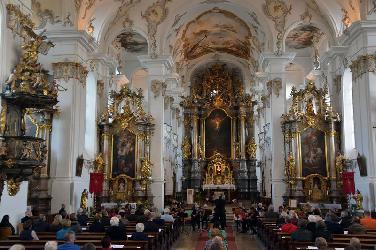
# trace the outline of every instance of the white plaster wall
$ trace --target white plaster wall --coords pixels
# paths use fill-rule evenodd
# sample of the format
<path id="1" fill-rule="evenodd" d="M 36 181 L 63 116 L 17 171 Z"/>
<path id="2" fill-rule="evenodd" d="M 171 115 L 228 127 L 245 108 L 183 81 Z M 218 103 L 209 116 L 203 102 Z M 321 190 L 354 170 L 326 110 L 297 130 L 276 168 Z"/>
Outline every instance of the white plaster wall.
<path id="1" fill-rule="evenodd" d="M 0 216 L 9 215 L 11 224 L 16 228 L 17 224 L 19 223 L 21 218 L 24 217 L 27 206 L 28 181 L 25 181 L 21 183 L 20 187 L 20 191 L 14 196 L 9 196 L 7 190 L 7 185 L 5 184 L 3 193 L 1 198 L 0 207 Z"/>

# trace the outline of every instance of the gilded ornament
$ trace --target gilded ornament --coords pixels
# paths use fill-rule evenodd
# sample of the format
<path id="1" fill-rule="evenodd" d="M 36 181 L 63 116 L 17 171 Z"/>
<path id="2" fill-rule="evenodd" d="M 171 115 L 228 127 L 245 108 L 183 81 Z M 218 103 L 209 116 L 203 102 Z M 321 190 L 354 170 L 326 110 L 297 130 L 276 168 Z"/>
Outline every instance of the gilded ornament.
<path id="1" fill-rule="evenodd" d="M 347 30 L 351 24 L 351 19 L 350 19 L 348 11 L 346 9 L 342 8 L 343 17 L 342 18 L 342 23 L 345 31 L 346 30 Z"/>
<path id="2" fill-rule="evenodd" d="M 103 173 L 105 169 L 106 164 L 105 163 L 104 158 L 103 160 L 103 155 L 102 153 L 98 153 L 94 161 L 94 167 L 96 172 L 101 172 Z"/>
<path id="3" fill-rule="evenodd" d="M 188 159 L 191 157 L 191 144 L 188 136 L 185 136 L 185 137 L 182 144 L 183 159 L 187 160 Z"/>
<path id="4" fill-rule="evenodd" d="M 253 136 L 248 143 L 247 146 L 247 152 L 248 156 L 252 159 L 256 159 L 257 143 L 256 145 L 255 139 Z"/>
<path id="5" fill-rule="evenodd" d="M 336 175 L 337 187 L 339 187 L 340 188 L 342 184 L 342 174 L 344 169 L 346 165 L 345 162 L 346 160 L 344 156 L 340 154 L 336 157 L 335 165 Z"/>
<path id="6" fill-rule="evenodd" d="M 363 210 L 363 196 L 359 190 L 357 190 L 356 194 L 352 197 L 355 199 L 356 203 L 356 209 L 359 210 Z"/>
<path id="7" fill-rule="evenodd" d="M 287 165 L 285 171 L 285 175 L 286 175 L 288 179 L 288 183 L 289 183 L 293 186 L 295 185 L 296 181 L 296 168 L 295 159 L 291 151 L 288 155 L 287 161 Z"/>
<path id="8" fill-rule="evenodd" d="M 205 175 L 204 181 L 204 185 L 233 185 L 235 182 L 233 176 L 233 172 L 230 167 L 228 163 L 221 154 L 217 153 L 215 153 L 211 159 L 208 165 Z"/>
<path id="9" fill-rule="evenodd" d="M 14 196 L 19 192 L 20 188 L 20 186 L 21 182 L 12 178 L 13 179 L 9 179 L 7 180 L 7 184 L 8 192 L 9 196 Z"/>
<path id="10" fill-rule="evenodd" d="M 80 208 L 84 209 L 85 211 L 88 207 L 88 193 L 87 189 L 84 189 L 81 195 L 80 202 Z"/>
<path id="11" fill-rule="evenodd" d="M 3 103 L 2 108 L 0 115 L 0 134 L 3 135 L 4 135 L 5 131 L 6 131 L 7 123 L 7 113 L 8 107 L 5 103 L 4 105 Z"/>

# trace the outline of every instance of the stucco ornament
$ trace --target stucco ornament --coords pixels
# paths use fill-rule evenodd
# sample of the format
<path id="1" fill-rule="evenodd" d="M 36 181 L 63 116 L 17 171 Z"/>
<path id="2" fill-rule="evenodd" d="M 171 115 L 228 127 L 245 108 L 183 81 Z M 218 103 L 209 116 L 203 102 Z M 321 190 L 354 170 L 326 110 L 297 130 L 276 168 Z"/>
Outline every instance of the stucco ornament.
<path id="1" fill-rule="evenodd" d="M 153 80 L 151 84 L 151 91 L 153 92 L 154 96 L 154 98 L 156 98 L 162 94 L 162 96 L 164 96 L 167 88 L 167 84 L 163 81 L 159 80 Z"/>
<path id="2" fill-rule="evenodd" d="M 150 6 L 147 9 L 142 15 L 143 18 L 147 21 L 148 33 L 148 37 L 150 41 L 150 52 L 152 58 L 156 58 L 156 46 L 157 48 L 156 39 L 156 35 L 159 24 L 160 24 L 165 20 L 167 16 L 168 10 L 166 6 L 167 2 L 167 0 L 161 0 L 154 3 Z"/>
<path id="3" fill-rule="evenodd" d="M 375 73 L 376 71 L 376 55 L 361 55 L 363 56 L 359 56 L 356 60 L 352 61 L 352 63 L 350 66 L 352 73 L 353 80 L 355 80 L 362 76 L 364 74 L 371 72 Z"/>
<path id="4" fill-rule="evenodd" d="M 274 23 L 275 25 L 275 29 L 278 33 L 277 32 L 276 50 L 275 54 L 279 56 L 282 52 L 282 45 L 283 35 L 285 31 L 285 29 L 286 19 L 287 15 L 291 14 L 292 6 L 290 5 L 286 5 L 286 3 L 281 0 L 265 0 L 265 4 L 263 5 L 263 9 L 266 16 L 270 18 Z"/>

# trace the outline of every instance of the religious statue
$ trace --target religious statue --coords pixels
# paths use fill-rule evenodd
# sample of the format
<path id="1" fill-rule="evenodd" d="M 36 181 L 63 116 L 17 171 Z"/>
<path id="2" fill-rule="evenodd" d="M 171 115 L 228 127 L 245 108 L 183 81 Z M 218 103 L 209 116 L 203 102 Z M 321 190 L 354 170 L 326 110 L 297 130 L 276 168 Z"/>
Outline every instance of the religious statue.
<path id="1" fill-rule="evenodd" d="M 185 137 L 182 144 L 183 158 L 185 159 L 189 159 L 191 155 L 191 146 L 188 136 L 185 136 Z"/>
<path id="2" fill-rule="evenodd" d="M 312 195 L 311 196 L 313 201 L 321 201 L 323 198 L 323 191 L 321 189 L 320 182 L 319 184 L 320 180 L 318 178 L 314 178 L 316 179 L 313 179 L 313 183 L 314 183 L 312 191 Z"/>
<path id="3" fill-rule="evenodd" d="M 293 154 L 290 152 L 288 155 L 288 159 L 286 169 L 285 168 L 286 173 L 285 173 L 288 178 L 289 183 L 293 185 L 295 184 L 296 173 L 295 164 L 295 160 Z"/>
<path id="4" fill-rule="evenodd" d="M 356 209 L 358 210 L 362 210 L 363 208 L 363 196 L 358 189 L 356 193 L 354 196 L 355 197 L 353 197 L 356 202 Z"/>
<path id="5" fill-rule="evenodd" d="M 88 205 L 88 193 L 87 189 L 84 189 L 81 195 L 80 207 L 83 209 L 87 209 Z"/>
<path id="6" fill-rule="evenodd" d="M 102 153 L 99 153 L 96 157 L 94 163 L 95 171 L 98 172 L 103 172 L 105 167 L 105 164 Z"/>

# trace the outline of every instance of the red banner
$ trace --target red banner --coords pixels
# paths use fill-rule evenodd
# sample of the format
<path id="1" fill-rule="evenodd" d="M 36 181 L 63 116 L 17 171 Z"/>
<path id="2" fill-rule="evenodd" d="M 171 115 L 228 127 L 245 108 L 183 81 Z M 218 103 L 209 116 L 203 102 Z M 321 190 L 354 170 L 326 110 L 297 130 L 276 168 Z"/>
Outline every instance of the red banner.
<path id="1" fill-rule="evenodd" d="M 343 188 L 343 192 L 346 194 L 355 194 L 355 187 L 354 176 L 354 172 L 343 172 L 342 176 Z"/>
<path id="2" fill-rule="evenodd" d="M 103 191 L 103 187 L 104 175 L 103 173 L 90 173 L 90 179 L 89 192 L 92 193 L 97 194 L 102 192 Z"/>

